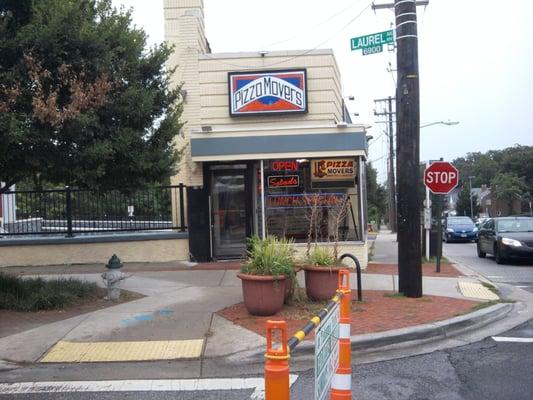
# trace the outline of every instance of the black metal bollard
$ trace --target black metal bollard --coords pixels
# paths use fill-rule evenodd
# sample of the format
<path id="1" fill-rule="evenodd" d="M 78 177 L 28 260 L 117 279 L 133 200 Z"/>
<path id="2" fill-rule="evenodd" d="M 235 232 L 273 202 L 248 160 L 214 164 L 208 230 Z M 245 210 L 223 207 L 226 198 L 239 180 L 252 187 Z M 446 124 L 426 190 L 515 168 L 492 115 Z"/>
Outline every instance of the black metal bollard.
<path id="1" fill-rule="evenodd" d="M 357 283 L 358 301 L 362 301 L 362 292 L 361 273 L 361 269 L 360 264 L 357 258 L 353 255 L 349 253 L 344 253 L 346 254 L 341 255 L 339 259 L 340 262 L 341 260 L 345 258 L 349 258 L 353 260 L 356 265 Z"/>

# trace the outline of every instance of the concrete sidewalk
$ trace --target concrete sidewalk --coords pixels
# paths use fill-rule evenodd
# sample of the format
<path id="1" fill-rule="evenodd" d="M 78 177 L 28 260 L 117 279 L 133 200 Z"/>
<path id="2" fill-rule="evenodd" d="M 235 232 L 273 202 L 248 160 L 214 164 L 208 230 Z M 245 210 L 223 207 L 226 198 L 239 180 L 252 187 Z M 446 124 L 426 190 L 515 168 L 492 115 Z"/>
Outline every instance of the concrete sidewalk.
<path id="1" fill-rule="evenodd" d="M 201 362 L 197 375 L 221 376 L 224 370 L 219 370 L 219 366 L 241 368 L 246 374 L 254 371 L 245 365 L 253 365 L 260 371 L 266 344 L 264 337 L 241 327 L 217 315 L 216 311 L 242 301 L 241 284 L 234 270 L 206 270 L 182 269 L 175 271 L 156 271 L 139 268 L 124 283 L 123 288 L 143 294 L 144 298 L 49 324 L 0 339 L 0 360 L 5 360 L 4 369 L 16 368 L 17 364 L 38 362 L 57 342 L 97 342 L 203 340 L 204 344 L 199 355 Z M 515 295 L 519 302 L 514 304 L 499 304 L 462 316 L 443 321 L 384 332 L 353 336 L 352 345 L 356 359 L 362 362 L 403 355 L 408 351 L 422 352 L 442 346 L 450 346 L 467 343 L 484 335 L 491 335 L 520 323 L 532 317 L 533 296 L 520 292 Z M 466 298 L 460 288 L 460 282 L 477 283 L 476 277 L 465 276 L 455 278 L 423 277 L 424 294 L 457 298 Z M 385 290 L 398 291 L 398 277 L 391 274 L 363 274 L 363 290 Z M 395 237 L 388 232 L 381 232 L 375 240 L 374 258 L 384 262 L 393 259 L 396 244 Z M 303 343 L 291 357 L 291 365 L 310 368 L 309 360 L 313 357 L 313 343 Z M 68 275 L 102 284 L 100 273 Z M 357 286 L 354 273 L 351 280 L 352 289 Z M 303 282 L 303 273 L 298 276 Z"/>
<path id="2" fill-rule="evenodd" d="M 373 244 L 373 252 L 372 261 L 382 263 L 392 263 L 397 264 L 398 261 L 396 233 L 393 233 L 389 230 L 380 230 L 378 235 L 375 240 Z"/>

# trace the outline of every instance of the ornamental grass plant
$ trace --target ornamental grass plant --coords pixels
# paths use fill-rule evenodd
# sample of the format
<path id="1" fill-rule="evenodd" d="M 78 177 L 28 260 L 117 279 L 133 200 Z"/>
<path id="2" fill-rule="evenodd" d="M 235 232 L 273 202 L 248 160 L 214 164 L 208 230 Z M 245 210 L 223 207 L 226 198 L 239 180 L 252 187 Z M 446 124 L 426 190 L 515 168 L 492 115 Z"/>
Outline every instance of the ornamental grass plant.
<path id="1" fill-rule="evenodd" d="M 292 241 L 285 239 L 279 239 L 274 236 L 268 236 L 263 240 L 256 236 L 252 236 L 248 241 L 248 256 L 247 260 L 241 267 L 241 272 L 252 275 L 269 275 L 276 276 L 283 275 L 287 277 L 294 277 L 294 254 L 295 252 Z"/>
<path id="2" fill-rule="evenodd" d="M 2 273 L 0 273 L 0 309 L 4 309 L 18 311 L 35 311 L 57 309 L 61 309 L 75 304 L 82 299 L 97 299 L 97 284 L 86 282 L 74 279 L 63 279 L 45 280 L 41 278 L 23 278 Z"/>
<path id="3" fill-rule="evenodd" d="M 319 267 L 327 267 L 336 266 L 339 264 L 338 261 L 329 247 L 323 246 L 315 246 L 308 256 L 308 264 L 312 266 Z"/>

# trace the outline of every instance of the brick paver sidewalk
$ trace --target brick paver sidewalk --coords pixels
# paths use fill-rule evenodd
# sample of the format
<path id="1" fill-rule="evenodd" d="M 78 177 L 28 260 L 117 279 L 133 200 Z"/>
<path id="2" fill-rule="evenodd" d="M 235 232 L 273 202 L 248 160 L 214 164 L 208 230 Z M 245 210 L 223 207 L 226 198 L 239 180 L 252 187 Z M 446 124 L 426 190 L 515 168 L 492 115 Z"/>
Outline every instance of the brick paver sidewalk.
<path id="1" fill-rule="evenodd" d="M 441 273 L 436 273 L 436 264 L 422 264 L 422 276 L 441 277 L 459 277 L 464 275 L 459 271 L 451 264 L 444 263 L 440 265 L 441 269 Z M 398 275 L 398 264 L 382 263 L 374 263 L 370 262 L 365 270 L 364 273 L 379 274 L 385 274 Z"/>
<path id="2" fill-rule="evenodd" d="M 352 335 L 378 332 L 418 325 L 448 319 L 472 310 L 479 303 L 474 301 L 437 296 L 425 296 L 416 299 L 399 296 L 396 292 L 367 290 L 363 292 L 363 302 L 353 301 L 352 306 L 351 331 Z M 243 303 L 239 303 L 219 311 L 219 315 L 245 328 L 264 336 L 265 332 L 265 324 L 267 320 L 286 320 L 288 327 L 288 333 L 291 335 L 301 328 L 313 314 L 308 307 L 300 308 L 293 306 L 284 306 L 284 309 L 274 316 L 264 317 L 257 317 L 249 315 Z M 352 298 L 356 300 L 357 292 L 352 290 Z M 314 335 L 310 335 L 306 340 L 312 339 Z M 321 307 L 317 305 L 317 310 Z"/>

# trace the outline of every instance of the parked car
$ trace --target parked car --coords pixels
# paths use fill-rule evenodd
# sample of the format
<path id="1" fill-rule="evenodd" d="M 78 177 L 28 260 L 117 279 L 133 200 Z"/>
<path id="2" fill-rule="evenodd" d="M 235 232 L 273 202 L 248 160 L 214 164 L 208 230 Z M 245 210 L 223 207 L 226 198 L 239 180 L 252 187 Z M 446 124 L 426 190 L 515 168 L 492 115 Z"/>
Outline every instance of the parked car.
<path id="1" fill-rule="evenodd" d="M 464 216 L 451 216 L 444 219 L 443 230 L 443 239 L 445 242 L 460 241 L 473 241 L 477 240 L 478 228 L 474 224 L 471 218 Z"/>
<path id="2" fill-rule="evenodd" d="M 490 218 L 486 217 L 478 217 L 475 221 L 475 225 L 478 229 Z"/>
<path id="3" fill-rule="evenodd" d="M 504 264 L 507 259 L 526 259 L 533 262 L 533 217 L 500 217 L 490 219 L 483 224 L 479 232 L 479 237 L 477 245 L 477 253 L 480 258 L 485 257 L 487 253 L 494 255 L 495 261 L 499 264 Z"/>

